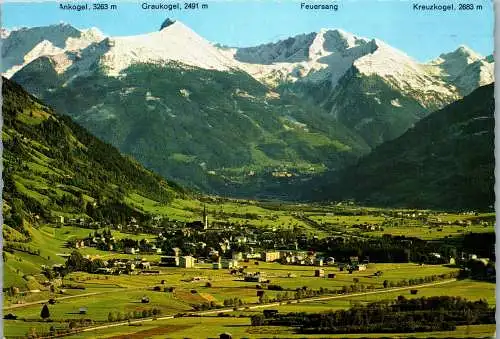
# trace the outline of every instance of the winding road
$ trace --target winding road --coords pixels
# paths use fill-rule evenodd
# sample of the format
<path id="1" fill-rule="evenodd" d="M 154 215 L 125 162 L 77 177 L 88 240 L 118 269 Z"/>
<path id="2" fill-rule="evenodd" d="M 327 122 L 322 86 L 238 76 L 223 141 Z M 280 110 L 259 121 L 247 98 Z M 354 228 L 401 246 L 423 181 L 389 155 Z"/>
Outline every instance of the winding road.
<path id="1" fill-rule="evenodd" d="M 294 300 L 286 301 L 286 304 L 294 304 L 308 302 L 316 302 L 328 300 L 347 298 L 376 294 L 380 294 L 429 287 L 451 283 L 457 281 L 457 279 L 450 279 L 448 280 L 418 285 L 393 288 L 382 289 L 374 291 L 347 294 L 331 296 L 319 297 L 303 298 L 299 300 Z M 172 315 L 154 318 L 146 318 L 135 320 L 125 321 L 82 329 L 77 332 L 88 332 L 115 327 L 161 320 L 167 320 L 176 318 Z M 186 317 L 193 316 L 199 316 L 235 312 L 234 308 L 221 309 L 184 313 Z M 274 302 L 272 303 L 242 307 L 238 308 L 239 311 L 243 310 L 260 309 L 280 306 L 284 304 L 284 302 Z"/>

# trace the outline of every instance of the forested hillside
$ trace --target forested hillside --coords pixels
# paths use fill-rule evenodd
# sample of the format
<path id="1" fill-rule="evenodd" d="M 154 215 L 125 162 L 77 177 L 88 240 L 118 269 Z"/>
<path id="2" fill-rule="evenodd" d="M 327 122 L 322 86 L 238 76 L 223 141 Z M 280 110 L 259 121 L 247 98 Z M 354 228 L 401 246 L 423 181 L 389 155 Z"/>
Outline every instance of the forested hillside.
<path id="1" fill-rule="evenodd" d="M 481 87 L 468 96 L 423 119 L 401 137 L 383 144 L 361 160 L 357 164 L 339 172 L 322 177 L 316 185 L 321 188 L 314 192 L 314 198 L 346 199 L 351 198 L 363 203 L 391 206 L 402 206 L 418 208 L 467 209 L 490 210 L 495 201 L 494 188 L 494 84 Z"/>
<path id="2" fill-rule="evenodd" d="M 24 233 L 23 223 L 47 221 L 59 216 L 76 218 L 80 217 L 111 222 L 123 222 L 132 216 L 140 218 L 145 217 L 144 213 L 128 205 L 125 201 L 126 196 L 134 192 L 162 203 L 168 203 L 177 195 L 183 194 L 182 189 L 147 170 L 133 160 L 120 154 L 114 147 L 96 138 L 66 116 L 59 116 L 51 109 L 23 90 L 18 84 L 3 78 L 3 117 L 4 123 L 2 137 L 4 148 L 3 158 L 4 164 L 3 178 L 4 182 L 3 199 L 4 224 Z"/>

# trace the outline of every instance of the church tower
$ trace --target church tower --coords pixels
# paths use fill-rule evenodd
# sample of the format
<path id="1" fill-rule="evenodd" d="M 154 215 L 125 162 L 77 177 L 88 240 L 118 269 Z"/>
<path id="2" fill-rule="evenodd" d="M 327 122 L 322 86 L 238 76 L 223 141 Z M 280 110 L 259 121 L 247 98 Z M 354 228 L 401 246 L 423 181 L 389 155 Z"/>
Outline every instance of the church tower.
<path id="1" fill-rule="evenodd" d="M 206 207 L 204 204 L 203 213 L 203 227 L 205 230 L 208 229 L 208 216 L 206 212 Z"/>

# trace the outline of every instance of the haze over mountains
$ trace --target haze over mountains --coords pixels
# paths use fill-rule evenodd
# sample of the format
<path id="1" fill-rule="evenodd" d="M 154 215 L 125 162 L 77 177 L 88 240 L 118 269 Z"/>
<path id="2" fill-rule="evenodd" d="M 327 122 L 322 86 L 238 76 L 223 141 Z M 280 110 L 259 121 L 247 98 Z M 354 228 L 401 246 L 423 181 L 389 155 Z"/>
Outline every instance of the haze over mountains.
<path id="1" fill-rule="evenodd" d="M 464 46 L 424 64 L 379 40 L 360 37 L 337 29 L 299 35 L 278 42 L 247 48 L 232 48 L 211 44 L 180 22 L 168 21 L 159 31 L 131 37 L 105 37 L 96 29 L 81 31 L 67 25 L 32 28 L 3 33 L 2 55 L 6 57 L 1 71 L 62 113 L 69 115 L 97 136 L 136 158 L 147 167 L 166 177 L 209 192 L 243 196 L 272 196 L 295 197 L 294 186 L 325 170 L 337 170 L 352 164 L 375 147 L 398 137 L 427 115 L 465 96 L 478 87 L 493 82 L 493 62 Z"/>

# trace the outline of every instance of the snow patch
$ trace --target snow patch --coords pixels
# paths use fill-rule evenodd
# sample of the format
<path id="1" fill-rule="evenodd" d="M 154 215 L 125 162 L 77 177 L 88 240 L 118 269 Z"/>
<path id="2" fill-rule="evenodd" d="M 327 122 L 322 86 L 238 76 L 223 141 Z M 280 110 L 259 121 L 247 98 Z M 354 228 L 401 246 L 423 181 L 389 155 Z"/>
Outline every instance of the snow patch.
<path id="1" fill-rule="evenodd" d="M 443 71 L 444 75 L 448 76 L 453 78 L 457 76 L 462 72 L 464 68 L 473 63 L 484 58 L 466 46 L 462 45 L 454 51 L 449 53 L 445 53 L 441 54 L 438 58 L 430 62 L 431 65 L 437 65 Z"/>
<path id="2" fill-rule="evenodd" d="M 46 40 L 44 40 L 38 44 L 30 51 L 24 56 L 24 63 L 26 64 L 32 61 L 42 55 L 53 55 L 58 54 L 63 52 L 63 49 L 60 48 L 53 45 L 50 41 Z"/>
<path id="3" fill-rule="evenodd" d="M 138 87 L 129 87 L 127 88 L 125 87 L 121 89 L 120 94 L 122 96 L 126 96 L 134 92 L 137 88 Z M 151 92 L 147 92 L 146 97 L 147 99 L 148 93 L 150 93 Z"/>
<path id="4" fill-rule="evenodd" d="M 402 107 L 402 105 L 400 103 L 398 98 L 394 99 L 391 100 L 391 105 L 397 107 Z"/>
<path id="5" fill-rule="evenodd" d="M 153 96 L 152 95 L 150 91 L 147 91 L 145 97 L 146 101 L 160 101 L 161 99 L 161 98 Z"/>
<path id="6" fill-rule="evenodd" d="M 0 37 L 1 39 L 5 39 L 9 37 L 10 33 L 10 31 L 6 29 L 2 28 L 0 28 Z"/>
<path id="7" fill-rule="evenodd" d="M 486 134 L 487 134 L 490 132 L 486 130 L 484 131 L 480 131 L 473 134 L 473 136 L 480 136 Z"/>
<path id="8" fill-rule="evenodd" d="M 256 97 L 252 95 L 245 91 L 241 90 L 238 88 L 237 88 L 234 93 L 235 95 L 243 98 L 256 99 Z"/>
<path id="9" fill-rule="evenodd" d="M 191 92 L 186 89 L 180 89 L 179 92 L 181 95 L 187 99 L 189 99 Z"/>
<path id="10" fill-rule="evenodd" d="M 272 91 L 270 91 L 266 93 L 265 96 L 268 99 L 280 99 L 280 97 L 281 97 L 279 93 Z"/>

